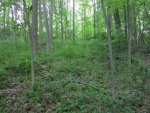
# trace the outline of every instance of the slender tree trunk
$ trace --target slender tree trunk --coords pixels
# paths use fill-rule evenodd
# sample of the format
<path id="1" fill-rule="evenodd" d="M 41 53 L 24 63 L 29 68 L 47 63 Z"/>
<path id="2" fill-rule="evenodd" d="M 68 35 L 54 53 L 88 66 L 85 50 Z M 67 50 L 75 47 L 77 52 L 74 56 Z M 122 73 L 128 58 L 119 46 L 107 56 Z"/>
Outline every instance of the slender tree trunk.
<path id="1" fill-rule="evenodd" d="M 55 6 L 54 14 L 55 12 L 54 16 L 55 14 L 55 27 L 56 25 L 55 30 L 55 37 L 59 37 L 59 32 L 60 34 L 59 29 L 59 21 L 58 17 L 60 16 L 58 16 L 59 12 L 58 14 L 59 10 L 56 9 L 59 7 L 59 3 L 58 2 L 60 1 L 56 0 L 55 3 L 54 7 Z"/>
<path id="2" fill-rule="evenodd" d="M 52 48 L 52 44 L 53 34 L 53 0 L 50 0 L 50 9 L 49 13 L 50 17 L 50 38 L 49 36 L 50 40 L 50 48 Z"/>
<path id="3" fill-rule="evenodd" d="M 111 78 L 112 86 L 112 97 L 115 101 L 116 96 L 115 85 L 115 75 L 114 77 L 115 69 L 113 57 L 112 43 L 111 38 L 111 15 L 109 14 L 110 8 L 110 7 L 109 5 L 107 12 L 108 10 L 107 19 L 107 34 L 108 38 L 109 50 L 110 64 L 111 72 L 111 76 L 112 80 Z"/>
<path id="4" fill-rule="evenodd" d="M 15 45 L 14 46 L 16 50 L 20 49 L 18 47 L 18 42 L 16 34 L 16 31 L 14 30 L 17 30 L 16 26 L 14 24 L 13 35 L 14 39 L 14 43 Z M 14 0 L 14 6 L 13 15 L 13 19 L 15 20 L 13 20 L 16 24 L 18 19 L 17 15 L 18 17 L 17 12 L 17 6 Z"/>
<path id="5" fill-rule="evenodd" d="M 137 25 L 136 24 L 137 20 L 136 13 L 136 8 L 134 4 L 133 9 L 133 37 L 136 42 L 137 38 Z"/>
<path id="6" fill-rule="evenodd" d="M 43 4 L 44 16 L 45 25 L 47 38 L 46 47 L 46 51 L 49 52 L 50 50 L 50 32 L 49 27 L 47 13 L 48 15 L 46 7 L 46 1 L 44 0 Z"/>
<path id="7" fill-rule="evenodd" d="M 101 0 L 102 8 L 104 17 L 105 23 L 105 31 L 107 31 L 107 20 L 106 9 L 104 4 L 104 0 Z"/>
<path id="8" fill-rule="evenodd" d="M 30 20 L 29 13 L 27 9 L 26 2 L 25 0 L 21 0 L 23 1 L 23 4 L 26 16 L 27 26 L 29 31 L 30 43 L 30 50 L 31 48 L 30 53 L 31 51 L 31 57 L 30 55 L 31 59 L 31 68 L 32 82 L 32 88 L 34 86 L 35 78 L 34 80 L 35 75 L 35 71 L 34 67 L 35 69 L 34 62 L 34 53 L 33 50 L 34 52 L 33 47 L 34 46 L 33 43 L 34 39 L 33 41 L 32 29 L 34 29 L 33 26 L 34 28 L 33 24 L 38 24 L 34 22 L 36 21 L 33 21 L 34 19 L 33 18 L 36 18 L 34 17 L 33 16 L 32 14 L 32 18 L 32 27 L 30 24 Z M 33 5 L 35 1 L 36 3 L 36 0 L 33 0 L 32 3 Z M 35 13 L 34 11 L 33 13 Z"/>
<path id="9" fill-rule="evenodd" d="M 3 11 L 3 27 L 5 30 L 6 26 L 6 7 L 4 3 L 3 4 L 3 8 L 4 6 Z M 3 35 L 6 40 L 6 31 L 5 32 L 4 30 Z"/>
<path id="10" fill-rule="evenodd" d="M 125 37 L 127 37 L 127 11 L 125 2 L 123 6 L 124 10 L 124 29 Z"/>
<path id="11" fill-rule="evenodd" d="M 43 29 L 42 22 L 42 13 L 41 9 L 42 11 L 41 6 L 41 0 L 39 0 L 39 44 L 40 48 L 42 48 L 43 38 L 42 39 L 43 30 L 42 27 Z"/>
<path id="12" fill-rule="evenodd" d="M 73 0 L 73 42 L 75 42 L 75 0 Z"/>
<path id="13" fill-rule="evenodd" d="M 25 46 L 27 49 L 27 30 L 26 32 L 27 23 L 26 10 L 26 3 L 24 3 L 26 1 L 23 1 L 23 14 L 24 23 L 23 27 L 24 31 L 23 30 L 24 36 L 24 40 Z"/>
<path id="14" fill-rule="evenodd" d="M 60 10 L 59 8 L 60 15 L 60 19 L 61 33 L 60 42 L 62 46 L 64 39 L 64 33 L 62 32 L 64 32 L 63 28 L 64 30 L 63 21 L 63 0 L 61 0 L 61 3 L 59 5 Z"/>
<path id="15" fill-rule="evenodd" d="M 85 38 L 86 36 L 85 37 L 86 33 L 86 9 L 87 8 L 83 7 L 83 11 L 82 24 L 82 37 Z"/>
<path id="16" fill-rule="evenodd" d="M 100 1 L 98 0 L 96 0 L 97 8 L 96 18 L 98 19 L 96 19 L 97 21 L 96 25 L 97 33 L 96 33 L 99 37 L 100 35 L 100 14 L 101 16 L 100 11 Z"/>
<path id="17" fill-rule="evenodd" d="M 87 11 L 85 7 L 84 10 L 84 37 L 86 37 L 87 30 L 86 25 L 87 27 L 87 17 L 86 19 L 87 15 Z"/>
<path id="18" fill-rule="evenodd" d="M 82 37 L 84 40 L 84 7 L 82 10 Z"/>
<path id="19" fill-rule="evenodd" d="M 130 68 L 131 66 L 131 44 L 132 46 L 131 42 L 132 44 L 131 33 L 131 22 L 130 9 L 130 0 L 127 0 L 127 13 L 128 27 L 128 64 Z"/>
<path id="20" fill-rule="evenodd" d="M 68 29 L 69 25 L 68 27 L 69 24 L 68 19 L 68 15 L 67 14 L 69 13 L 66 13 L 65 16 L 65 36 L 67 40 L 69 36 L 68 33 L 69 32 Z M 66 11 L 68 11 L 68 5 L 69 1 L 67 0 L 67 1 L 66 5 L 65 3 Z"/>
<path id="21" fill-rule="evenodd" d="M 114 15 L 114 17 L 116 28 L 117 31 L 121 29 L 121 24 L 119 12 L 118 7 L 116 7 Z"/>
<path id="22" fill-rule="evenodd" d="M 5 30 L 6 24 L 6 7 L 4 3 L 4 5 L 3 8 L 4 6 L 3 11 L 3 27 Z"/>
<path id="23" fill-rule="evenodd" d="M 8 8 L 7 17 L 7 25 L 11 24 L 10 23 L 10 20 L 9 22 L 10 19 L 10 15 L 9 17 L 10 12 L 10 8 Z"/>
<path id="24" fill-rule="evenodd" d="M 33 6 L 32 11 L 32 25 L 31 23 L 32 27 L 31 25 L 31 31 L 32 31 L 30 36 L 32 36 L 30 38 L 31 42 L 30 40 L 31 46 L 31 67 L 32 81 L 32 88 L 34 85 L 35 80 L 35 76 L 34 67 L 35 69 L 34 64 L 34 57 L 37 53 L 37 38 L 38 24 L 38 20 L 37 22 L 38 16 L 38 1 L 36 0 L 32 0 L 32 8 Z"/>
<path id="25" fill-rule="evenodd" d="M 26 19 L 26 22 L 27 28 L 29 32 L 28 35 L 29 33 L 29 37 L 31 37 L 31 30 L 30 19 L 29 12 L 26 5 L 26 1 L 25 0 L 21 0 L 23 1 L 23 5 L 25 13 L 26 17 L 25 15 Z"/>
<path id="26" fill-rule="evenodd" d="M 141 36 L 141 43 L 144 44 L 144 33 L 145 25 L 144 21 L 145 21 L 143 17 L 142 21 L 142 25 Z M 145 13 L 145 11 L 143 11 L 143 16 Z"/>
<path id="27" fill-rule="evenodd" d="M 32 0 L 32 31 L 33 45 L 33 55 L 36 56 L 38 51 L 37 45 L 38 45 L 37 37 L 38 25 L 38 1 L 36 0 Z"/>
<path id="28" fill-rule="evenodd" d="M 95 39 L 96 35 L 96 16 L 97 18 L 96 13 L 96 4 L 95 0 L 92 0 L 93 4 L 93 13 L 94 11 L 93 16 L 93 24 L 94 34 L 93 36 Z"/>
<path id="29" fill-rule="evenodd" d="M 141 45 L 142 45 L 141 35 L 142 33 L 141 27 L 141 23 L 140 12 L 138 8 L 138 31 L 139 29 L 138 39 Z"/>

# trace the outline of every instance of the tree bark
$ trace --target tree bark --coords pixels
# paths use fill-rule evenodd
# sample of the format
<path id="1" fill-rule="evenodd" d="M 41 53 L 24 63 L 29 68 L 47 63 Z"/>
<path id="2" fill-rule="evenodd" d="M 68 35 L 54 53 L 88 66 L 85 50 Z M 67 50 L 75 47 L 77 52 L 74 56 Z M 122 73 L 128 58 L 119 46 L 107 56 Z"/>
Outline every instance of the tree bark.
<path id="1" fill-rule="evenodd" d="M 97 29 L 96 33 L 99 37 L 100 35 L 100 14 L 101 16 L 100 11 L 100 1 L 98 0 L 96 0 L 97 7 L 96 20 L 97 21 L 96 28 Z"/>
<path id="2" fill-rule="evenodd" d="M 62 32 L 64 32 L 63 28 L 64 30 L 63 21 L 63 0 L 61 0 L 61 3 L 59 5 L 60 19 L 61 33 L 60 42 L 62 46 L 64 39 L 64 33 Z"/>
<path id="3" fill-rule="evenodd" d="M 38 45 L 37 37 L 38 25 L 38 0 L 32 0 L 32 31 L 33 45 L 33 52 L 34 56 L 36 56 L 38 51 L 37 45 Z"/>
<path id="4" fill-rule="evenodd" d="M 15 27 L 17 26 L 13 25 L 13 30 L 14 44 L 15 50 L 16 50 L 20 49 L 18 47 L 18 41 L 16 35 L 16 31 L 14 31 L 18 29 Z M 12 14 L 13 18 L 12 18 L 15 23 L 17 23 L 17 18 L 18 20 L 17 15 L 17 7 L 15 1 L 14 2 L 14 9 L 12 10 Z"/>
<path id="5" fill-rule="evenodd" d="M 50 38 L 49 36 L 50 40 L 50 48 L 52 48 L 52 44 L 53 34 L 53 0 L 50 0 L 50 9 L 49 13 L 50 17 Z"/>
<path id="6" fill-rule="evenodd" d="M 104 0 L 101 0 L 102 8 L 104 17 L 105 23 L 105 31 L 107 31 L 107 20 L 106 9 L 104 4 Z"/>
<path id="7" fill-rule="evenodd" d="M 116 94 L 115 87 L 115 75 L 114 77 L 115 69 L 113 57 L 112 43 L 111 38 L 111 16 L 109 12 L 110 10 L 110 5 L 107 10 L 107 14 L 108 12 L 107 17 L 107 22 L 106 20 L 107 26 L 107 34 L 108 38 L 109 50 L 110 64 L 111 72 L 111 76 L 112 90 L 112 97 L 115 101 L 116 96 L 115 92 Z M 110 0 L 109 1 L 110 3 Z"/>
<path id="8" fill-rule="evenodd" d="M 27 33 L 26 29 L 27 25 L 27 21 L 26 8 L 26 4 L 25 0 L 23 0 L 23 17 L 24 23 L 23 28 L 24 26 L 24 32 L 23 30 L 24 34 L 24 40 L 25 46 L 27 49 Z"/>
<path id="9" fill-rule="evenodd" d="M 46 31 L 47 38 L 46 45 L 46 51 L 49 52 L 50 50 L 50 32 L 49 27 L 47 13 L 48 15 L 46 7 L 46 0 L 44 0 L 43 5 L 44 15 L 44 19 Z"/>
<path id="10" fill-rule="evenodd" d="M 42 36 L 43 32 L 42 19 L 42 13 L 41 4 L 41 0 L 39 0 L 39 45 L 41 49 L 42 47 L 43 40 Z"/>
<path id="11" fill-rule="evenodd" d="M 136 22 L 137 22 L 136 9 L 135 5 L 134 3 L 133 10 L 133 37 L 136 42 L 137 36 L 137 27 Z"/>
<path id="12" fill-rule="evenodd" d="M 32 25 L 31 23 L 32 27 L 31 25 L 30 39 L 31 51 L 31 67 L 32 81 L 32 88 L 34 86 L 35 80 L 35 72 L 34 67 L 35 69 L 34 64 L 34 57 L 37 53 L 37 44 L 36 46 L 37 42 L 36 43 L 37 39 L 37 33 L 38 29 L 37 31 L 38 27 L 38 20 L 37 22 L 38 14 L 38 1 L 36 0 L 32 0 L 32 7 L 33 7 L 32 11 L 33 9 L 32 14 Z"/>
<path id="13" fill-rule="evenodd" d="M 130 9 L 130 0 L 127 0 L 127 15 L 128 29 L 128 35 L 127 33 L 128 37 L 127 35 L 128 41 L 128 64 L 130 68 L 131 66 L 131 48 L 132 44 L 130 43 L 132 43 L 131 34 L 131 22 Z"/>
<path id="14" fill-rule="evenodd" d="M 96 4 L 95 0 L 92 0 L 93 4 L 93 27 L 94 33 L 93 37 L 96 38 L 96 29 L 97 31 L 96 26 L 96 16 L 97 18 L 96 13 Z"/>
<path id="15" fill-rule="evenodd" d="M 75 42 L 75 0 L 73 0 L 73 42 Z"/>
<path id="16" fill-rule="evenodd" d="M 127 39 L 127 11 L 125 2 L 123 6 L 124 10 L 124 30 L 125 36 Z"/>
<path id="17" fill-rule="evenodd" d="M 3 29 L 7 28 L 6 27 L 6 8 L 5 3 L 2 2 L 3 8 Z M 3 36 L 6 40 L 6 31 L 3 32 Z"/>
<path id="18" fill-rule="evenodd" d="M 141 37 L 142 33 L 141 26 L 142 25 L 141 22 L 140 13 L 140 9 L 138 9 L 138 28 L 139 34 L 138 35 L 138 39 L 140 43 L 140 45 L 142 45 L 142 41 Z"/>
<path id="19" fill-rule="evenodd" d="M 121 24 L 119 12 L 118 7 L 116 7 L 114 15 L 114 17 L 116 28 L 117 31 L 121 29 Z"/>

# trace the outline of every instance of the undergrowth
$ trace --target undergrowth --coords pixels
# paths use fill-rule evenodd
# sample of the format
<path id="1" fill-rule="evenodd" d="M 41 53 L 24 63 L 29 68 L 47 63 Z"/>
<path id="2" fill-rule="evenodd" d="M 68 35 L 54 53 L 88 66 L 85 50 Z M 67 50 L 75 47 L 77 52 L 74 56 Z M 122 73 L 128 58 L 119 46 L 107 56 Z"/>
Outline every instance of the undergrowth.
<path id="1" fill-rule="evenodd" d="M 30 57 L 30 53 L 28 49 L 21 47 L 19 52 L 16 50 L 11 50 L 10 42 L 6 41 L 4 45 L 0 47 L 1 51 L 0 62 L 1 60 L 0 69 L 0 89 L 1 89 L 0 96 L 0 111 L 3 112 L 17 111 L 24 112 L 33 112 L 38 113 L 42 112 L 49 113 L 47 112 L 60 113 L 111 113 L 115 110 L 115 113 L 133 113 L 148 112 L 149 106 L 147 106 L 149 101 L 146 104 L 145 100 L 150 92 L 147 90 L 148 86 L 149 73 L 141 64 L 137 63 L 133 63 L 131 71 L 128 71 L 126 62 L 127 58 L 126 56 L 126 52 L 120 52 L 121 59 L 119 59 L 114 56 L 116 68 L 115 77 L 116 92 L 117 96 L 115 100 L 112 99 L 111 92 L 111 79 L 109 66 L 108 47 L 107 41 L 101 42 L 98 40 L 92 39 L 94 40 L 88 40 L 83 42 L 82 40 L 78 41 L 74 44 L 70 42 L 65 43 L 61 46 L 57 46 L 53 49 L 51 53 L 47 54 L 43 49 L 35 59 L 35 63 L 36 81 L 34 86 L 33 91 L 31 90 Z M 20 104 L 18 108 L 11 109 L 11 104 L 6 103 L 11 97 L 7 98 L 7 94 L 5 97 L 5 89 L 12 88 L 11 83 L 12 78 L 16 80 L 14 84 L 22 89 L 20 94 L 26 98 L 25 104 Z M 16 100 L 16 103 L 19 103 L 19 100 Z M 20 106 L 23 109 L 19 109 Z"/>

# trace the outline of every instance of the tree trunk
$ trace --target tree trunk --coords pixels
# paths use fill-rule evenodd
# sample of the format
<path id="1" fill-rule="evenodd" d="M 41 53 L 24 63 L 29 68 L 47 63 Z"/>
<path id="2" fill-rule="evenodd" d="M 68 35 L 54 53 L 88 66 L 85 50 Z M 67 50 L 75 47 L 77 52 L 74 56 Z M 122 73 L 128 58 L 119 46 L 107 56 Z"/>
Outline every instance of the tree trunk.
<path id="1" fill-rule="evenodd" d="M 16 35 L 16 31 L 14 30 L 18 30 L 17 29 L 15 25 L 13 25 L 13 32 L 14 42 L 14 46 L 16 50 L 20 49 L 18 47 L 18 41 Z M 15 1 L 14 2 L 15 7 L 14 5 L 13 15 L 13 19 L 15 20 L 13 20 L 16 24 L 17 22 L 17 18 L 18 20 L 17 15 L 17 7 Z"/>
<path id="2" fill-rule="evenodd" d="M 60 4 L 59 5 L 60 18 L 61 30 L 61 35 L 60 40 L 61 46 L 63 43 L 64 39 L 64 35 L 63 31 L 64 33 L 63 29 L 64 25 L 63 27 L 63 0 L 61 0 Z"/>
<path id="3" fill-rule="evenodd" d="M 117 31 L 121 29 L 121 24 L 119 12 L 118 7 L 116 7 L 114 15 L 114 17 L 116 28 Z"/>
<path id="4" fill-rule="evenodd" d="M 38 1 L 36 0 L 32 0 L 32 13 L 33 11 L 32 16 L 32 31 L 33 45 L 33 52 L 34 56 L 36 56 L 38 51 L 37 46 L 38 45 L 37 38 L 38 24 Z"/>
<path id="5" fill-rule="evenodd" d="M 93 4 L 93 25 L 94 33 L 93 37 L 96 38 L 96 16 L 97 18 L 96 13 L 96 4 L 95 0 L 92 0 Z"/>
<path id="6" fill-rule="evenodd" d="M 53 34 L 53 0 L 50 0 L 50 9 L 49 13 L 50 17 L 50 38 L 49 36 L 50 40 L 50 48 L 52 48 L 52 44 Z"/>
<path id="7" fill-rule="evenodd" d="M 102 8 L 104 17 L 105 23 L 105 31 L 107 31 L 107 20 L 106 9 L 104 4 L 104 0 L 101 0 Z"/>
<path id="8" fill-rule="evenodd" d="M 82 37 L 84 40 L 84 8 L 82 8 Z"/>
<path id="9" fill-rule="evenodd" d="M 59 12 L 58 14 L 59 10 L 55 10 L 59 7 L 59 3 L 58 2 L 60 1 L 57 0 L 53 2 L 55 2 L 54 8 L 55 6 L 54 10 L 55 9 L 54 11 L 55 15 L 54 13 L 55 17 L 55 27 L 56 25 L 55 30 L 55 37 L 59 37 L 59 32 L 60 34 L 59 29 L 59 18 L 58 20 L 59 16 L 58 17 Z"/>
<path id="10" fill-rule="evenodd" d="M 35 78 L 35 72 L 34 67 L 35 69 L 34 64 L 34 56 L 35 56 L 37 52 L 37 47 L 36 49 L 37 45 L 35 44 L 37 44 L 36 40 L 37 42 L 37 33 L 38 29 L 37 31 L 38 25 L 38 20 L 37 22 L 38 14 L 38 1 L 36 0 L 32 0 L 32 7 L 33 7 L 32 11 L 33 9 L 32 14 L 32 22 L 31 26 L 32 24 L 31 28 L 31 32 L 29 33 L 31 33 L 30 37 L 31 35 L 30 39 L 31 49 L 31 67 L 32 81 L 32 88 L 34 86 Z"/>
<path id="11" fill-rule="evenodd" d="M 140 10 L 139 8 L 138 11 L 138 28 L 139 32 L 138 36 L 138 40 L 140 43 L 140 45 L 142 45 L 141 34 L 142 34 L 141 25 Z"/>
<path id="12" fill-rule="evenodd" d="M 26 8 L 26 4 L 25 2 L 24 4 L 25 0 L 23 0 L 23 15 L 24 23 L 23 27 L 24 31 L 23 30 L 24 36 L 24 42 L 26 49 L 27 47 L 27 33 L 26 29 L 27 25 L 27 21 Z"/>
<path id="13" fill-rule="evenodd" d="M 48 24 L 49 26 L 48 21 L 47 13 L 48 15 L 46 7 L 46 1 L 44 0 L 43 5 L 44 15 L 44 19 L 46 32 L 47 38 L 46 47 L 46 51 L 49 52 L 50 50 L 50 32 Z"/>
<path id="14" fill-rule="evenodd" d="M 66 13 L 65 16 L 65 39 L 68 39 L 69 35 L 67 34 L 69 33 L 68 29 L 69 25 L 68 16 L 67 14 L 69 13 Z M 69 3 L 68 5 L 69 1 L 67 0 L 67 1 L 66 5 L 65 3 L 66 11 L 68 11 L 68 7 Z"/>
<path id="15" fill-rule="evenodd" d="M 86 9 L 87 8 L 83 7 L 83 11 L 82 24 L 82 38 L 85 38 L 86 36 L 85 37 L 86 33 Z"/>
<path id="16" fill-rule="evenodd" d="M 41 0 L 39 0 L 39 45 L 41 49 L 42 47 L 43 40 L 42 36 L 43 32 L 42 19 L 42 13 L 41 9 L 42 11 L 41 6 Z"/>
<path id="17" fill-rule="evenodd" d="M 75 42 L 75 0 L 73 0 L 73 42 Z"/>
<path id="18" fill-rule="evenodd" d="M 115 74 L 115 69 L 113 57 L 112 43 L 111 38 L 111 15 L 109 14 L 110 8 L 110 7 L 109 5 L 107 12 L 108 12 L 107 17 L 107 22 L 106 20 L 107 25 L 106 23 L 107 27 L 107 34 L 108 38 L 109 50 L 110 64 L 111 71 L 111 75 L 112 89 L 112 98 L 115 99 L 116 98 L 115 89 L 115 82 L 114 78 L 115 80 L 114 72 Z"/>
<path id="19" fill-rule="evenodd" d="M 123 6 L 124 10 L 124 29 L 125 37 L 127 37 L 127 11 L 125 2 Z"/>
<path id="20" fill-rule="evenodd" d="M 8 8 L 7 17 L 7 23 L 5 24 L 9 25 L 10 23 L 10 15 L 9 17 L 10 12 L 10 8 Z"/>
<path id="21" fill-rule="evenodd" d="M 128 37 L 127 35 L 128 41 L 128 64 L 130 68 L 131 66 L 131 44 L 132 46 L 131 42 L 132 44 L 131 33 L 131 23 L 130 10 L 130 0 L 127 0 L 127 13 L 128 27 L 128 35 L 127 33 Z"/>
<path id="22" fill-rule="evenodd" d="M 133 9 L 133 38 L 135 42 L 137 39 L 137 25 L 136 24 L 137 20 L 136 13 L 136 8 L 134 4 Z"/>
<path id="23" fill-rule="evenodd" d="M 32 33 L 32 29 L 35 29 L 31 27 L 35 27 L 33 25 L 33 24 L 37 24 L 33 21 L 33 19 L 32 20 L 32 26 L 30 24 L 30 20 L 29 13 L 27 9 L 26 2 L 25 0 L 21 0 L 23 1 L 23 5 L 26 16 L 27 28 L 28 26 L 30 41 L 30 47 L 31 51 L 30 49 L 31 53 L 31 57 L 30 55 L 31 59 L 31 68 L 32 82 L 32 88 L 34 85 L 35 80 L 34 79 L 35 75 L 35 71 L 34 67 L 35 69 L 34 62 L 34 53 L 33 50 L 34 52 L 33 47 L 33 39 L 32 35 L 33 37 Z M 33 0 L 32 3 L 33 5 L 35 1 L 36 3 L 36 0 Z M 31 18 L 34 18 L 36 17 L 31 16 L 33 17 Z"/>
<path id="24" fill-rule="evenodd" d="M 96 33 L 99 37 L 100 35 L 100 14 L 101 16 L 100 11 L 100 1 L 98 0 L 96 0 L 97 7 L 96 20 L 97 21 L 96 28 L 97 29 Z"/>
<path id="25" fill-rule="evenodd" d="M 6 25 L 5 27 L 6 23 L 6 7 L 4 3 L 4 7 L 3 5 L 4 9 L 3 7 L 3 27 L 5 30 Z"/>

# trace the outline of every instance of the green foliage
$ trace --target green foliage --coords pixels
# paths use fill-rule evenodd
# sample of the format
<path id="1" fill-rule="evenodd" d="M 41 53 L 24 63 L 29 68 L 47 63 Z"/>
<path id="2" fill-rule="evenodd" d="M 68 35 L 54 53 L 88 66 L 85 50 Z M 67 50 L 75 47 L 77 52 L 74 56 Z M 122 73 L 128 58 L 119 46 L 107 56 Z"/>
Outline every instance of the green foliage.
<path id="1" fill-rule="evenodd" d="M 128 8 L 126 1 L 120 0 L 115 0 L 107 1 L 103 0 L 106 13 L 111 15 L 111 37 L 113 54 L 113 58 L 115 66 L 114 83 L 112 83 L 112 78 L 110 72 L 111 70 L 109 57 L 108 38 L 106 30 L 104 10 L 101 10 L 102 5 L 100 0 L 91 1 L 87 0 L 76 0 L 75 21 L 75 34 L 76 39 L 74 43 L 72 41 L 72 35 L 73 31 L 72 24 L 72 7 L 70 6 L 71 2 L 68 0 L 63 2 L 62 12 L 63 20 L 63 33 L 64 37 L 62 45 L 60 42 L 60 37 L 61 33 L 60 28 L 60 11 L 59 1 L 54 1 L 53 33 L 53 46 L 50 52 L 46 54 L 45 50 L 47 41 L 46 37 L 47 33 L 44 31 L 45 25 L 40 29 L 42 33 L 38 38 L 38 54 L 34 57 L 35 75 L 35 83 L 33 87 L 31 85 L 31 61 L 29 37 L 29 29 L 26 24 L 32 23 L 22 19 L 28 19 L 28 17 L 22 6 L 22 1 L 18 0 L 13 1 L 7 0 L 3 0 L 0 4 L 0 59 L 0 113 L 8 113 L 12 112 L 17 113 L 24 113 L 28 112 L 39 113 L 113 113 L 149 113 L 149 109 L 150 102 L 149 98 L 150 92 L 150 86 L 149 82 L 150 80 L 149 63 L 150 65 L 149 56 L 150 51 L 149 42 L 150 42 L 149 35 L 149 16 L 148 14 L 149 8 L 147 4 L 149 0 L 130 0 L 129 6 L 132 14 L 134 9 L 136 13 L 130 16 L 134 24 L 134 17 L 136 17 L 137 39 L 132 40 L 135 44 L 132 53 L 132 64 L 130 68 L 128 68 L 127 39 L 123 31 L 125 28 L 125 11 L 124 7 Z M 115 29 L 114 14 L 117 7 L 118 9 L 121 23 L 121 29 L 119 30 Z M 17 5 L 18 15 L 13 16 L 18 16 L 17 20 L 12 20 L 10 13 L 16 13 L 16 12 L 9 12 L 10 7 L 13 11 Z M 27 13 L 29 13 L 29 20 L 30 22 L 32 16 L 31 5 L 31 1 L 27 0 Z M 115 84 L 116 98 L 112 99 L 112 84 Z M 143 48 L 135 48 L 141 44 Z M 132 31 L 134 31 L 134 25 L 132 25 Z M 26 35 L 27 41 L 26 43 L 24 35 Z M 96 9 L 94 15 L 94 4 Z M 96 29 L 96 33 L 94 35 L 94 28 Z M 42 25 L 44 25 L 43 17 L 42 20 Z M 110 6 L 110 10 L 108 12 L 108 6 Z M 17 47 L 15 42 L 16 37 Z M 127 20 L 128 15 L 126 15 Z"/>
<path id="2" fill-rule="evenodd" d="M 117 112 L 133 113 L 135 109 L 138 109 L 141 105 L 141 101 L 144 97 L 142 96 L 146 93 L 148 85 L 148 72 L 145 67 L 140 63 L 135 58 L 132 67 L 132 71 L 128 71 L 126 60 L 127 60 L 127 56 L 125 52 L 119 53 L 120 57 L 115 59 L 116 68 L 116 72 L 117 94 L 118 95 L 115 101 L 111 98 L 111 77 L 109 76 L 108 57 L 108 48 L 107 40 L 101 39 L 92 39 L 88 40 L 78 40 L 74 45 L 70 42 L 66 42 L 63 47 L 56 45 L 52 52 L 53 53 L 46 53 L 42 50 L 35 59 L 36 81 L 32 91 L 29 87 L 26 82 L 31 82 L 30 71 L 30 57 L 29 50 L 22 47 L 20 43 L 20 52 L 15 52 L 10 50 L 11 46 L 6 46 L 11 42 L 7 41 L 3 42 L 2 51 L 3 49 L 0 59 L 2 63 L 0 65 L 2 67 L 0 70 L 0 80 L 2 81 L 0 84 L 0 89 L 4 90 L 6 88 L 10 87 L 11 78 L 15 78 L 18 77 L 16 84 L 22 84 L 21 87 L 25 87 L 23 94 L 31 107 L 32 106 L 33 111 L 42 111 L 47 112 L 47 106 L 53 106 L 53 112 L 61 112 L 65 113 L 76 112 L 82 113 L 93 112 L 97 113 L 98 112 L 106 112 L 111 113 L 114 109 L 116 113 Z M 122 40 L 120 43 L 119 36 L 115 34 L 115 38 L 113 40 L 113 45 L 115 46 L 121 43 L 127 43 Z M 2 92 L 2 96 L 0 93 L 1 103 L 7 99 Z M 9 111 L 9 109 L 5 108 L 0 111 Z M 8 106 L 7 102 L 0 106 Z"/>
<path id="3" fill-rule="evenodd" d="M 11 36 L 11 31 L 9 27 L 5 27 L 7 28 L 2 28 L 0 31 L 0 37 L 2 37 L 2 39 L 6 39 L 4 38 Z"/>

